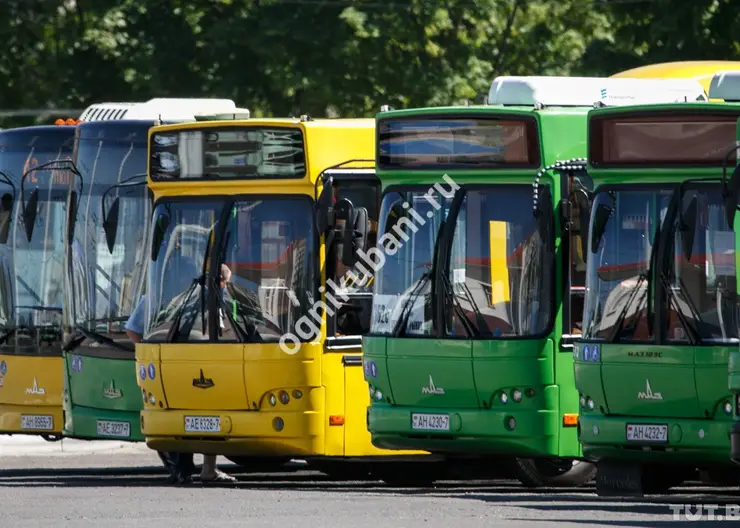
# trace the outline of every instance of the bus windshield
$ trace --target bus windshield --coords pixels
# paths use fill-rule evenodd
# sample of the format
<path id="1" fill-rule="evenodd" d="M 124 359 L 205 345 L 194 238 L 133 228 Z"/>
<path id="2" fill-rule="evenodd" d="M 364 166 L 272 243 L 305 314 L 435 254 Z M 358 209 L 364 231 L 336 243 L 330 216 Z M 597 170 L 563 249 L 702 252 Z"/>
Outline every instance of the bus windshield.
<path id="1" fill-rule="evenodd" d="M 72 324 L 102 334 L 120 333 L 137 300 L 132 293 L 139 288 L 142 278 L 147 225 L 151 215 L 151 207 L 145 183 L 148 123 L 132 123 L 110 122 L 81 124 L 78 139 L 76 163 L 85 183 L 70 248 L 72 288 Z M 109 190 L 105 205 L 108 209 L 115 198 L 119 198 L 120 207 L 115 241 L 112 253 L 108 248 L 102 218 L 102 197 Z M 127 180 L 143 183 L 137 186 L 111 187 Z M 97 129 L 93 138 L 87 127 Z"/>
<path id="2" fill-rule="evenodd" d="M 542 337 L 550 329 L 553 310 L 553 297 L 554 257 L 548 240 L 544 240 L 532 210 L 532 185 L 497 186 L 479 190 L 468 190 L 458 214 L 452 244 L 451 263 L 447 277 L 449 292 L 456 298 L 449 300 L 459 308 L 446 310 L 447 334 L 452 336 L 465 335 L 465 326 L 459 319 L 464 316 L 482 338 Z M 542 200 L 551 200 L 547 188 L 539 194 Z"/>
<path id="3" fill-rule="evenodd" d="M 8 240 L 0 246 L 2 257 L 0 274 L 2 302 L 0 302 L 0 331 L 4 344 L 22 347 L 37 347 L 43 344 L 56 344 L 61 341 L 64 270 L 64 240 L 66 225 L 69 184 L 73 177 L 71 171 L 66 168 L 51 170 L 31 171 L 25 179 L 24 186 L 26 204 L 34 190 L 38 190 L 38 200 L 31 240 L 27 238 L 20 195 L 20 185 L 23 175 L 33 168 L 55 160 L 70 159 L 74 129 L 52 129 L 51 137 L 46 138 L 42 132 L 33 133 L 31 139 L 23 137 L 23 142 L 8 144 L 0 142 L 0 170 L 8 176 L 15 186 L 15 191 L 5 183 L 0 183 L 3 194 L 14 195 L 13 215 Z M 71 200 L 76 199 L 77 193 L 72 193 Z"/>
<path id="4" fill-rule="evenodd" d="M 145 338 L 160 341 L 168 340 L 195 341 L 203 339 L 250 342 L 277 342 L 285 334 L 291 334 L 301 341 L 312 340 L 319 334 L 320 324 L 315 318 L 308 317 L 317 294 L 316 235 L 311 221 L 313 208 L 310 199 L 277 198 L 225 201 L 171 202 L 157 205 L 153 221 L 160 224 L 164 233 L 148 277 L 148 329 Z M 220 330 L 212 337 L 208 330 L 209 306 L 216 304 Z M 220 288 L 210 288 L 208 278 L 211 262 L 218 262 Z M 212 291 L 218 296 L 213 304 L 208 296 Z M 216 240 L 222 241 L 218 250 L 213 250 Z"/>
<path id="5" fill-rule="evenodd" d="M 650 282 L 649 270 L 653 251 L 657 251 L 656 240 L 656 231 L 660 229 L 674 190 L 673 186 L 666 188 L 654 187 L 605 190 L 598 192 L 593 202 L 592 230 L 595 224 L 593 219 L 602 214 L 606 219 L 598 245 L 590 248 L 587 263 L 586 287 L 588 292 L 584 313 L 584 338 L 614 341 L 650 341 L 654 339 L 654 325 L 648 321 Z"/>
<path id="6" fill-rule="evenodd" d="M 596 254 L 592 252 L 588 261 L 587 289 L 589 293 L 584 315 L 585 338 L 613 341 L 648 342 L 655 339 L 655 328 L 659 323 L 665 331 L 665 341 L 672 344 L 733 343 L 737 341 L 734 300 L 736 293 L 734 236 L 723 215 L 723 200 L 720 186 L 704 184 L 685 188 L 677 208 L 678 213 L 669 219 L 668 260 L 662 263 L 657 261 L 656 231 L 664 221 L 671 200 L 677 198 L 678 187 L 610 190 L 600 192 L 594 200 L 594 219 L 600 208 L 610 212 Z M 667 310 L 665 321 L 653 321 L 655 296 L 650 294 L 658 288 L 664 293 Z"/>

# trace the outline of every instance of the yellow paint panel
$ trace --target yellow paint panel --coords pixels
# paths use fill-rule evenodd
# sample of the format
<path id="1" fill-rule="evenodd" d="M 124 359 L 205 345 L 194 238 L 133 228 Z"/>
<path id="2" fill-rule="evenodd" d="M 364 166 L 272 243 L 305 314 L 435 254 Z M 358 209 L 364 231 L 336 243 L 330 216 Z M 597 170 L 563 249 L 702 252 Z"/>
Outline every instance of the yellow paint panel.
<path id="1" fill-rule="evenodd" d="M 507 223 L 500 221 L 489 221 L 489 228 L 490 269 L 491 285 L 491 305 L 510 301 L 509 277 L 507 263 Z"/>
<path id="2" fill-rule="evenodd" d="M 2 386 L 0 390 L 0 405 L 5 404 L 26 406 L 62 406 L 63 379 L 63 361 L 61 357 L 4 355 L 0 355 L 0 361 L 4 361 L 6 366 L 6 372 L 2 379 Z"/>

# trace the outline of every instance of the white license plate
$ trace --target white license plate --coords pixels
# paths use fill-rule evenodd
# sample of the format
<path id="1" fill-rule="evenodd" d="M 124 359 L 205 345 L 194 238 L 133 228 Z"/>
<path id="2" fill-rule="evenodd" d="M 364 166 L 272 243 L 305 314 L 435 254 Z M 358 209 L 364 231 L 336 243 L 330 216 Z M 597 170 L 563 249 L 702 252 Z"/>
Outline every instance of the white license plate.
<path id="1" fill-rule="evenodd" d="M 656 442 L 665 443 L 668 439 L 668 429 L 667 425 L 635 424 L 627 424 L 626 437 L 627 441 L 646 442 Z"/>
<path id="2" fill-rule="evenodd" d="M 185 432 L 220 432 L 220 417 L 200 416 L 185 416 Z"/>
<path id="3" fill-rule="evenodd" d="M 414 413 L 412 416 L 412 429 L 421 430 L 432 430 L 449 431 L 449 416 L 442 414 L 420 414 Z"/>
<path id="4" fill-rule="evenodd" d="M 21 415 L 21 430 L 53 430 L 53 416 L 47 415 Z"/>
<path id="5" fill-rule="evenodd" d="M 97 434 L 101 436 L 117 437 L 130 438 L 130 423 L 126 422 L 110 421 L 103 421 L 99 420 L 97 423 Z"/>

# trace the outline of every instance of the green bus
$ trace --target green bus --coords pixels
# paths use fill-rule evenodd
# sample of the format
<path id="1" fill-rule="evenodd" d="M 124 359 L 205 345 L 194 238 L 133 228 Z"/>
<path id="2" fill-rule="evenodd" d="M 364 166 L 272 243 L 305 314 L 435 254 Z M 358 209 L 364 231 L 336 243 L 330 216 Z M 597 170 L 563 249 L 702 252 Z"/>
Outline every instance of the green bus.
<path id="1" fill-rule="evenodd" d="M 705 98 L 701 85 L 693 81 L 673 81 L 548 77 L 498 77 L 492 85 L 487 106 L 384 111 L 377 115 L 377 171 L 383 189 L 377 247 L 371 256 L 382 263 L 374 273 L 371 331 L 363 340 L 365 374 L 371 398 L 367 419 L 374 446 L 391 449 L 419 449 L 444 456 L 457 467 L 498 468 L 508 464 L 525 486 L 582 485 L 593 478 L 595 466 L 583 460 L 577 437 L 578 397 L 573 378 L 573 342 L 579 334 L 585 286 L 585 245 L 581 231 L 589 216 L 591 183 L 585 177 L 586 116 L 593 106 Z M 419 475 L 419 484 L 434 481 L 435 475 Z"/>
<path id="2" fill-rule="evenodd" d="M 680 103 L 591 110 L 588 120 L 588 172 L 595 186 L 588 253 L 583 337 L 575 347 L 575 378 L 580 400 L 579 436 L 585 459 L 598 463 L 597 492 L 601 495 L 640 495 L 666 492 L 701 471 L 712 482 L 735 485 L 740 479 L 728 456 L 734 405 L 727 384 L 728 357 L 738 351 L 735 239 L 724 210 L 723 167 L 734 153 L 740 105 L 725 102 L 711 103 Z M 725 100 L 731 83 L 740 95 L 740 76 L 722 83 L 722 91 L 713 80 L 708 98 Z"/>
<path id="3" fill-rule="evenodd" d="M 84 439 L 108 439 L 122 441 L 145 441 L 140 431 L 140 412 L 143 407 L 142 391 L 138 388 L 133 344 L 127 336 L 124 327 L 139 299 L 135 294 L 143 285 L 147 227 L 152 213 L 151 196 L 146 186 L 148 133 L 150 127 L 161 122 L 193 121 L 197 112 L 235 111 L 234 101 L 215 99 L 176 99 L 160 98 L 138 103 L 101 103 L 92 105 L 84 111 L 76 128 L 73 159 L 82 183 L 70 187 L 72 205 L 67 221 L 64 319 L 65 323 L 64 356 L 64 387 L 62 401 L 64 412 L 63 436 Z"/>

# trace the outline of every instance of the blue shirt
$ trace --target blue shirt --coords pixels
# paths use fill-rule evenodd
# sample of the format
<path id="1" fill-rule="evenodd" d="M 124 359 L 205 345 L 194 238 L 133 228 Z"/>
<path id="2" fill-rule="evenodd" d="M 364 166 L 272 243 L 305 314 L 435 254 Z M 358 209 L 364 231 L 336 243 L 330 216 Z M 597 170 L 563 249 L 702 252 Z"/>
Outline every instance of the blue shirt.
<path id="1" fill-rule="evenodd" d="M 143 295 L 129 317 L 124 327 L 126 329 L 134 332 L 140 335 L 144 335 L 144 323 L 145 325 L 144 316 L 146 295 Z"/>

